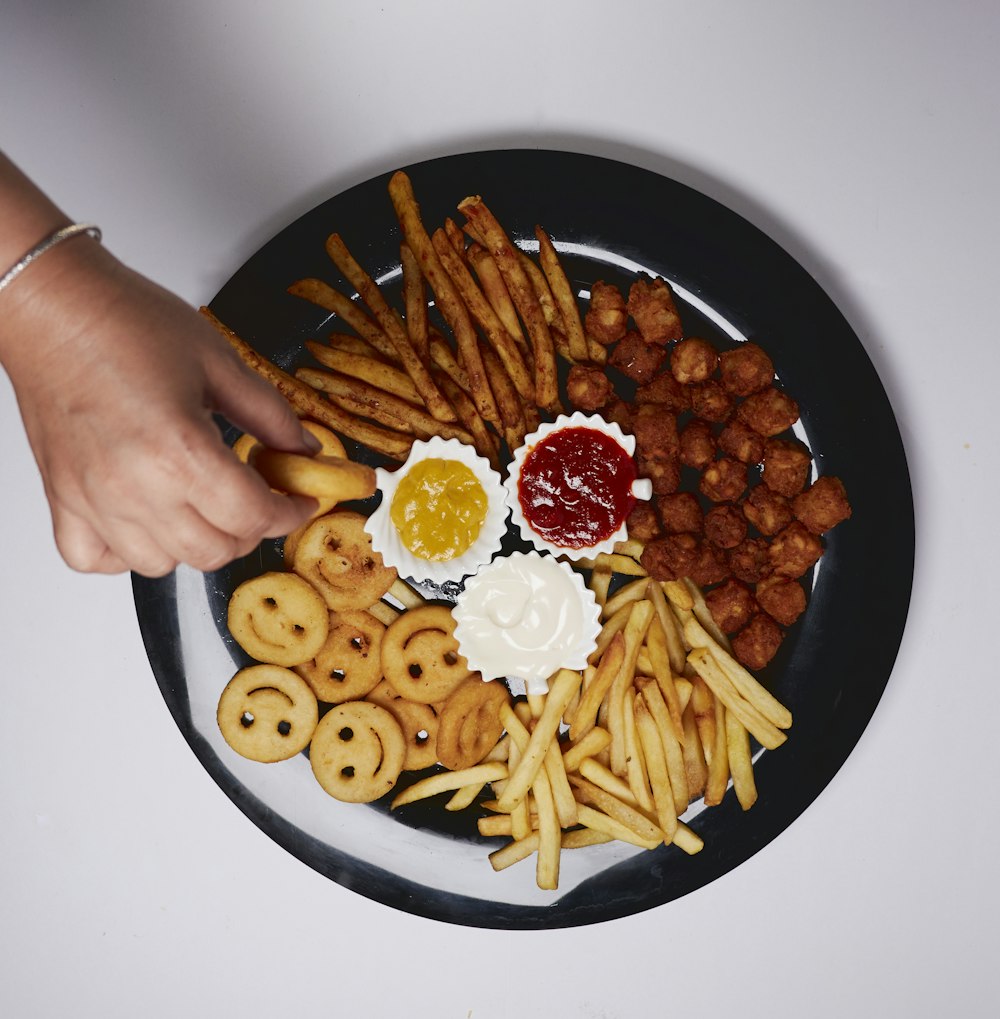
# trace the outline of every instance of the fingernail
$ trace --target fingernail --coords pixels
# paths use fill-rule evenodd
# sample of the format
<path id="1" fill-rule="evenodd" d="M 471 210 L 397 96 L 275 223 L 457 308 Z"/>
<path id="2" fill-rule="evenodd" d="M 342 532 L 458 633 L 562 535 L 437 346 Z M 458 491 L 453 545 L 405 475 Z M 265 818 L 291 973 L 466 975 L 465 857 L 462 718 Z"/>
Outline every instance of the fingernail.
<path id="1" fill-rule="evenodd" d="M 323 446 L 317 437 L 303 427 L 302 429 L 302 437 L 304 445 L 314 454 L 319 453 Z"/>

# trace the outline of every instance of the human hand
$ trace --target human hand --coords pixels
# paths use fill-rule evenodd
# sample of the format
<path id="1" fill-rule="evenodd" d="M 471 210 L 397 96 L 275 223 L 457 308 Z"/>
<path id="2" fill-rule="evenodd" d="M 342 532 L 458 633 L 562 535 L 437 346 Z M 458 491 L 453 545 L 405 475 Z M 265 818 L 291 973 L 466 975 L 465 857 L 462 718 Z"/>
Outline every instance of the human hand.
<path id="1" fill-rule="evenodd" d="M 211 416 L 217 412 L 273 449 L 312 454 L 317 447 L 278 392 L 245 368 L 207 321 L 181 300 L 127 268 L 88 238 L 74 238 L 49 252 L 0 295 L 0 353 L 11 378 L 51 510 L 56 543 L 67 564 L 80 571 L 111 573 L 132 570 L 148 576 L 163 576 L 181 562 L 210 571 L 253 549 L 262 538 L 284 535 L 305 521 L 316 506 L 314 500 L 276 494 L 226 447 Z"/>

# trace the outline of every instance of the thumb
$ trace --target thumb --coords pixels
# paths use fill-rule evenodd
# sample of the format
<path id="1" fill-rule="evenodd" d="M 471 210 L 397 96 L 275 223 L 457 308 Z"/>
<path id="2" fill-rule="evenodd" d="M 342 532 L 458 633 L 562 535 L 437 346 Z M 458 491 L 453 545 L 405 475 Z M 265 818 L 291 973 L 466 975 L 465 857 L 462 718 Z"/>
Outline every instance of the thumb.
<path id="1" fill-rule="evenodd" d="M 265 446 L 283 451 L 313 455 L 321 448 L 317 439 L 303 428 L 298 418 L 287 402 L 274 387 L 254 373 L 228 351 L 221 351 L 223 356 L 211 362 L 208 374 L 209 394 L 215 408 L 233 424 L 252 435 Z"/>

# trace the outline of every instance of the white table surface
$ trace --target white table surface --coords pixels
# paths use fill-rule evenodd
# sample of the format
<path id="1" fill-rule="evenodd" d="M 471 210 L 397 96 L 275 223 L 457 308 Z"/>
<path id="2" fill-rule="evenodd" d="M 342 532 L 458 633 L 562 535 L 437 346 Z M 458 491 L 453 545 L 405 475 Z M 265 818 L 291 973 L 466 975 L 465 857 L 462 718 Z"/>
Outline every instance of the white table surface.
<path id="1" fill-rule="evenodd" d="M 999 8 L 979 0 L 945 4 L 843 0 L 839 4 L 768 3 L 366 2 L 177 0 L 170 3 L 5 1 L 0 16 L 0 145 L 74 216 L 99 222 L 113 252 L 194 303 L 203 302 L 266 238 L 321 200 L 376 173 L 429 156 L 490 147 L 557 147 L 620 158 L 679 179 L 726 203 L 776 238 L 818 278 L 860 335 L 893 401 L 907 449 L 917 511 L 917 568 L 907 633 L 886 693 L 859 745 L 827 790 L 784 834 L 733 873 L 676 902 L 629 919 L 582 929 L 521 933 L 459 928 L 392 911 L 327 881 L 258 832 L 218 790 L 185 744 L 164 706 L 143 651 L 128 578 L 80 577 L 63 566 L 53 547 L 46 505 L 6 376 L 0 375 L 0 421 L 5 560 L 0 576 L 3 709 L 0 713 L 0 1014 L 14 1017 L 320 1014 L 478 1019 L 547 1015 L 627 1017 L 692 1009 L 776 1016 L 991 1014 L 997 924 L 996 635 L 997 308 L 1000 154 Z"/>

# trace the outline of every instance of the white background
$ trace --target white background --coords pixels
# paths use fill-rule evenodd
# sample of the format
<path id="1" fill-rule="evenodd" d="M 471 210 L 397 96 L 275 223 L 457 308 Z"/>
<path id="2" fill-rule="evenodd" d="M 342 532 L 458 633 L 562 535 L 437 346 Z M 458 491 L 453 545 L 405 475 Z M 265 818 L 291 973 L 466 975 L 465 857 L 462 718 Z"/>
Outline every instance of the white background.
<path id="1" fill-rule="evenodd" d="M 324 879 L 261 835 L 216 788 L 182 740 L 157 693 L 137 629 L 128 578 L 78 577 L 62 566 L 53 548 L 46 506 L 6 377 L 0 376 L 0 484 L 5 541 L 0 583 L 0 789 L 0 1013 L 11 1016 L 336 1015 L 492 1019 L 518 1014 L 617 1017 L 695 1010 L 778 1016 L 991 1014 L 997 923 L 996 665 L 997 337 L 1000 15 L 988 0 L 944 4 L 843 0 L 836 4 L 785 2 L 310 2 L 5 0 L 0 11 L 0 143 L 73 217 L 98 221 L 113 252 L 195 303 L 208 300 L 242 261 L 281 226 L 328 196 L 384 170 L 435 154 L 500 146 L 562 147 L 625 159 L 684 181 L 721 200 L 774 236 L 820 280 L 860 335 L 891 396 L 907 447 L 917 511 L 917 570 L 907 634 L 886 694 L 857 749 L 823 795 L 787 832 L 736 871 L 679 901 L 633 918 L 583 929 L 528 934 L 457 928 L 389 910 Z"/>

